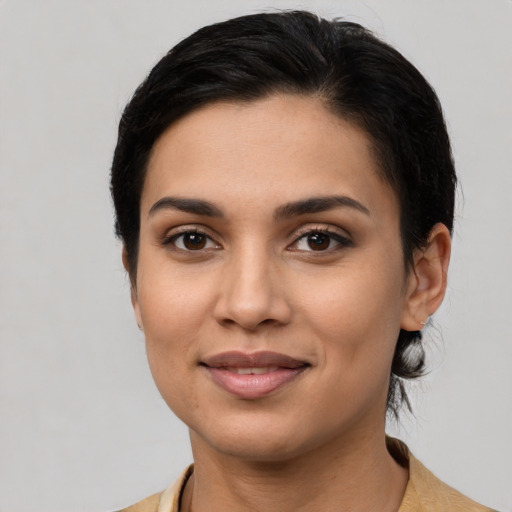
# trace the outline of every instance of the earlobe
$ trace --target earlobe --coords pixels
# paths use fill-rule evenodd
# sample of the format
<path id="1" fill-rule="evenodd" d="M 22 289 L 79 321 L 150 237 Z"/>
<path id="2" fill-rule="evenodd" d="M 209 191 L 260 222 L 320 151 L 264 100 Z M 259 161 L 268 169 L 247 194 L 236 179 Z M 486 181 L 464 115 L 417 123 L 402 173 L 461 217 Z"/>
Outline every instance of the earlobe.
<path id="1" fill-rule="evenodd" d="M 130 279 L 130 295 L 131 301 L 135 316 L 136 321 L 139 329 L 143 331 L 143 327 L 138 300 L 137 294 L 136 283 L 132 276 L 132 274 L 130 271 L 130 267 L 128 254 L 125 246 L 123 246 L 122 253 L 122 260 L 123 266 L 128 274 Z"/>
<path id="2" fill-rule="evenodd" d="M 141 316 L 139 304 L 137 296 L 137 292 L 134 286 L 132 284 L 130 293 L 132 306 L 133 308 L 136 321 L 138 328 L 142 331 L 144 330 Z"/>
<path id="3" fill-rule="evenodd" d="M 122 263 L 125 270 L 129 276 L 131 276 L 130 267 L 130 263 L 129 259 L 128 252 L 125 245 L 123 245 L 122 250 Z"/>
<path id="4" fill-rule="evenodd" d="M 402 317 L 401 328 L 408 331 L 414 331 L 421 330 L 429 318 L 438 308 L 442 302 L 446 291 L 447 281 L 447 273 L 451 249 L 451 237 L 448 229 L 443 223 L 438 223 L 432 229 L 425 247 L 417 250 L 414 256 L 414 263 L 410 273 L 407 289 L 406 301 Z"/>

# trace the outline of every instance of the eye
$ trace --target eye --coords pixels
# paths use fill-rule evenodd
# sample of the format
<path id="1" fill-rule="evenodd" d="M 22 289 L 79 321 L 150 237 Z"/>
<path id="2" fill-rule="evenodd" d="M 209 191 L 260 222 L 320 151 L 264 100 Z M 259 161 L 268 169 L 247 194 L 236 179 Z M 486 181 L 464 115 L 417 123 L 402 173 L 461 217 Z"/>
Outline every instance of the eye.
<path id="1" fill-rule="evenodd" d="M 171 244 L 175 246 L 178 249 L 185 251 L 196 251 L 219 248 L 218 244 L 212 240 L 209 236 L 201 232 L 191 230 L 172 235 L 164 242 L 166 245 Z"/>
<path id="2" fill-rule="evenodd" d="M 291 249 L 296 250 L 310 252 L 312 251 L 317 252 L 325 252 L 337 249 L 343 247 L 351 246 L 352 242 L 347 238 L 339 234 L 324 230 L 313 230 L 315 231 L 310 231 L 300 236 L 293 245 Z"/>

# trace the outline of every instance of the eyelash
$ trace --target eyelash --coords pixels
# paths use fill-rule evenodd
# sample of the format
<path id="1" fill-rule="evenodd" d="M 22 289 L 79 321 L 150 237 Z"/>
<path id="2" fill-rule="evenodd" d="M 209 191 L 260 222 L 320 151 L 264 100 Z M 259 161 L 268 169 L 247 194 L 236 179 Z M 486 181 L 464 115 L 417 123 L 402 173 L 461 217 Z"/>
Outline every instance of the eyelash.
<path id="1" fill-rule="evenodd" d="M 349 238 L 324 227 L 317 227 L 313 228 L 308 228 L 303 230 L 288 247 L 289 250 L 321 254 L 330 253 L 334 251 L 353 246 L 353 242 Z M 179 231 L 165 237 L 161 243 L 165 246 L 173 245 L 174 249 L 185 252 L 199 252 L 212 249 L 212 247 L 200 248 L 195 250 L 178 247 L 176 243 L 179 238 L 188 235 L 198 235 L 206 239 L 206 244 L 212 241 L 215 245 L 214 249 L 220 248 L 220 245 L 216 243 L 214 239 L 206 232 L 196 228 L 182 227 Z M 291 248 L 298 245 L 302 240 L 307 240 L 309 237 L 317 234 L 329 236 L 329 247 L 316 251 L 314 249 L 308 250 Z M 336 242 L 336 247 L 330 247 L 332 241 Z"/>
<path id="2" fill-rule="evenodd" d="M 209 234 L 199 229 L 195 228 L 186 227 L 178 228 L 180 231 L 171 234 L 163 239 L 162 244 L 165 246 L 173 245 L 175 249 L 180 250 L 184 252 L 199 252 L 205 250 L 211 249 L 212 248 L 202 248 L 195 250 L 178 247 L 176 243 L 179 238 L 188 235 L 198 235 L 206 239 L 206 243 L 210 242 L 214 242 L 216 246 L 215 248 L 221 247 L 213 239 Z"/>
<path id="3" fill-rule="evenodd" d="M 342 250 L 343 248 L 352 247 L 353 243 L 348 237 L 332 231 L 331 229 L 323 227 L 317 227 L 313 228 L 307 228 L 301 233 L 289 247 L 299 244 L 302 239 L 307 241 L 308 237 L 319 234 L 329 236 L 329 244 L 330 246 L 332 241 L 336 242 L 336 247 L 329 247 L 324 250 L 320 250 L 316 251 L 310 247 L 311 250 L 305 251 L 304 252 L 316 253 L 318 255 L 327 253 L 331 253 L 337 250 Z M 293 249 L 291 250 L 302 251 L 302 249 Z"/>

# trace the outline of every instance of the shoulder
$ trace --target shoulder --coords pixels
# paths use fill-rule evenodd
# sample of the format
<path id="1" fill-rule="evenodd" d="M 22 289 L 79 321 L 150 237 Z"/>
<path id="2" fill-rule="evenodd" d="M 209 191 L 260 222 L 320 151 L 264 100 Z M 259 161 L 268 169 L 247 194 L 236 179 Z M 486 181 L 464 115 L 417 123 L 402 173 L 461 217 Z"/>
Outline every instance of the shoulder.
<path id="1" fill-rule="evenodd" d="M 402 460 L 407 459 L 409 467 L 409 480 L 399 512 L 496 512 L 489 508 L 479 504 L 443 482 L 439 479 L 411 454 L 403 442 L 388 439 L 388 447 L 394 458 L 398 454 Z"/>
<path id="2" fill-rule="evenodd" d="M 193 472 L 193 465 L 190 465 L 174 483 L 161 493 L 154 494 L 133 505 L 116 512 L 178 512 L 180 497 L 187 481 Z"/>
<path id="3" fill-rule="evenodd" d="M 411 476 L 410 481 L 413 487 L 412 492 L 416 493 L 419 500 L 422 506 L 422 510 L 435 512 L 445 510 L 449 510 L 455 512 L 494 512 L 490 508 L 483 506 L 469 498 L 440 480 L 422 464 L 418 460 L 411 456 L 410 461 L 410 468 Z"/>
<path id="4" fill-rule="evenodd" d="M 157 512 L 160 503 L 161 493 L 157 493 L 133 505 L 118 511 L 119 512 Z"/>

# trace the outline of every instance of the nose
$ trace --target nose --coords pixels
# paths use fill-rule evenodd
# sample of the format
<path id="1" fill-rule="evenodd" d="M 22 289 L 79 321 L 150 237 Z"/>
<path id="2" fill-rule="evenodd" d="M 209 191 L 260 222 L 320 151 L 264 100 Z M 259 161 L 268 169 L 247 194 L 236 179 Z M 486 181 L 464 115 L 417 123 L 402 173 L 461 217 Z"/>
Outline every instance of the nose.
<path id="1" fill-rule="evenodd" d="M 218 299 L 215 305 L 214 312 L 217 321 L 224 325 L 237 325 L 245 330 L 254 331 L 262 326 L 279 325 L 284 325 L 290 322 L 292 312 L 286 296 L 286 287 L 283 274 L 269 256 L 262 251 L 248 249 L 237 255 L 233 255 L 223 269 Z"/>

